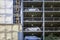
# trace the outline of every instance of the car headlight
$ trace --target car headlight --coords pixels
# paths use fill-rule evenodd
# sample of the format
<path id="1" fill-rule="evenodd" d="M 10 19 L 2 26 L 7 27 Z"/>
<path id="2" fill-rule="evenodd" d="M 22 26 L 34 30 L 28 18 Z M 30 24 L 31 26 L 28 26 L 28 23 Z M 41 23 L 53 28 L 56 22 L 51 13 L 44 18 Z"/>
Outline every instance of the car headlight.
<path id="1" fill-rule="evenodd" d="M 25 31 L 29 31 L 29 29 L 25 29 Z"/>
<path id="2" fill-rule="evenodd" d="M 36 30 L 39 31 L 39 29 Z"/>

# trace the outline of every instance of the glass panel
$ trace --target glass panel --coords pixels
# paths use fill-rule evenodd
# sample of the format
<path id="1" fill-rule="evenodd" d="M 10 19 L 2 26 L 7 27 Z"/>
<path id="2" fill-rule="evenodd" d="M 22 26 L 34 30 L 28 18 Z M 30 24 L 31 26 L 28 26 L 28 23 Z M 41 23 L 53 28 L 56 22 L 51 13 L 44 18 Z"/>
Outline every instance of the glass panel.
<path id="1" fill-rule="evenodd" d="M 7 40 L 11 40 L 11 33 L 7 33 Z"/>
<path id="2" fill-rule="evenodd" d="M 5 26 L 4 25 L 0 25 L 0 32 L 5 31 Z"/>
<path id="3" fill-rule="evenodd" d="M 18 40 L 18 34 L 19 33 L 15 32 L 13 34 L 13 40 Z"/>
<path id="4" fill-rule="evenodd" d="M 0 40 L 5 40 L 5 34 L 4 33 L 0 33 Z"/>
<path id="5" fill-rule="evenodd" d="M 4 0 L 0 0 L 0 8 L 5 8 L 5 1 Z"/>
<path id="6" fill-rule="evenodd" d="M 6 23 L 6 24 L 11 24 L 13 22 L 13 0 L 0 0 L 0 14 L 2 14 L 2 15 L 0 15 L 0 18 L 1 20 L 0 20 L 0 23 L 2 23 L 5 24 Z M 8 16 L 5 18 L 5 16 L 3 16 L 4 15 Z M 11 16 L 9 16 L 11 14 Z M 5 22 L 5 21 L 7 21 Z M 9 15 L 8 15 L 9 14 Z"/>
<path id="7" fill-rule="evenodd" d="M 6 14 L 13 14 L 13 10 L 11 9 L 6 9 Z"/>
<path id="8" fill-rule="evenodd" d="M 18 25 L 14 25 L 13 27 L 13 31 L 17 31 L 18 33 Z"/>
<path id="9" fill-rule="evenodd" d="M 0 15 L 0 23 L 5 23 L 5 15 Z"/>
<path id="10" fill-rule="evenodd" d="M 8 1 L 6 0 L 6 8 L 12 8 L 13 6 L 13 1 Z"/>
<path id="11" fill-rule="evenodd" d="M 13 19 L 12 15 L 6 15 L 6 23 L 8 24 L 12 24 L 13 23 Z"/>
<path id="12" fill-rule="evenodd" d="M 0 9 L 0 14 L 5 14 L 5 9 Z"/>
<path id="13" fill-rule="evenodd" d="M 12 27 L 11 25 L 6 25 L 6 30 L 7 32 L 11 32 L 12 30 L 11 26 Z"/>

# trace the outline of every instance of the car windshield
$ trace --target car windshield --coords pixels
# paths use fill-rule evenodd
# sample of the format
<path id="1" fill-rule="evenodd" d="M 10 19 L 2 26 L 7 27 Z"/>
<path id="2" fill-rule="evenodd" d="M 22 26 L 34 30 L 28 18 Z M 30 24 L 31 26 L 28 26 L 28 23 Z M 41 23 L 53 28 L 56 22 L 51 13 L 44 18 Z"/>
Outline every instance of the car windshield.
<path id="1" fill-rule="evenodd" d="M 39 39 L 25 39 L 28 40 L 41 40 Z"/>

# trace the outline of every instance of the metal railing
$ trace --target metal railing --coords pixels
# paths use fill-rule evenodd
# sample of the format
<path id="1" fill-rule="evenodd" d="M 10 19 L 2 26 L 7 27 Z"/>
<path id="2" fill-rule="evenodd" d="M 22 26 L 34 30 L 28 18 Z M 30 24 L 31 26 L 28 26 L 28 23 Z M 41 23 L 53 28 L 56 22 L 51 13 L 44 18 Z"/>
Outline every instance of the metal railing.
<path id="1" fill-rule="evenodd" d="M 42 21 L 43 20 L 42 17 L 24 17 L 24 21 Z M 60 17 L 45 17 L 45 21 L 60 21 Z"/>
<path id="2" fill-rule="evenodd" d="M 60 0 L 44 0 L 47 1 L 60 1 Z"/>
<path id="3" fill-rule="evenodd" d="M 43 1 L 41 0 L 23 0 L 26 1 Z"/>
<path id="4" fill-rule="evenodd" d="M 60 27 L 45 27 L 45 31 L 60 31 Z M 23 30 L 26 31 L 25 29 L 27 28 L 31 28 L 29 27 L 24 27 Z M 40 31 L 44 30 L 42 29 L 44 28 L 40 27 Z M 27 29 L 27 31 L 28 31 L 28 30 Z"/>
<path id="5" fill-rule="evenodd" d="M 45 17 L 45 20 L 48 21 L 60 21 L 60 17 Z"/>
<path id="6" fill-rule="evenodd" d="M 37 2 L 38 1 L 43 1 L 41 0 L 23 0 L 26 1 L 33 1 Z M 46 1 L 60 1 L 60 0 L 43 0 Z"/>
<path id="7" fill-rule="evenodd" d="M 60 31 L 60 27 L 45 27 L 45 31 Z"/>
<path id="8" fill-rule="evenodd" d="M 24 9 L 22 10 L 26 11 L 30 11 L 30 9 L 33 11 L 42 11 L 42 7 L 37 7 L 33 8 L 29 7 L 24 7 Z M 60 7 L 51 7 L 53 8 L 49 7 L 45 7 L 45 11 L 60 11 Z M 34 9 L 36 10 L 33 10 Z"/>
<path id="9" fill-rule="evenodd" d="M 27 21 L 42 21 L 42 17 L 25 17 L 24 20 Z"/>
<path id="10" fill-rule="evenodd" d="M 24 9 L 22 10 L 27 11 L 42 11 L 42 7 L 32 7 L 34 8 L 30 7 L 24 7 Z"/>
<path id="11" fill-rule="evenodd" d="M 60 7 L 52 7 L 54 8 L 49 7 L 45 7 L 45 11 L 60 11 Z"/>
<path id="12" fill-rule="evenodd" d="M 23 0 L 26 1 L 43 1 L 41 0 Z M 60 1 L 60 0 L 43 0 L 46 1 Z"/>

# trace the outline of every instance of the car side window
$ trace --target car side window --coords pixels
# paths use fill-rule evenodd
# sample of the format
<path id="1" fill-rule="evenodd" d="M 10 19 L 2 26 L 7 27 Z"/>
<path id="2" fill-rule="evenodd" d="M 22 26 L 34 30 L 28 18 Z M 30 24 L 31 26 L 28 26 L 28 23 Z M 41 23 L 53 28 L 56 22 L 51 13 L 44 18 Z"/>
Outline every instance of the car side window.
<path id="1" fill-rule="evenodd" d="M 28 40 L 27 38 L 26 40 Z"/>
<path id="2" fill-rule="evenodd" d="M 39 40 L 41 39 L 36 39 Z"/>

